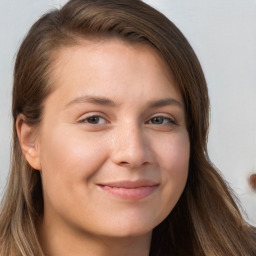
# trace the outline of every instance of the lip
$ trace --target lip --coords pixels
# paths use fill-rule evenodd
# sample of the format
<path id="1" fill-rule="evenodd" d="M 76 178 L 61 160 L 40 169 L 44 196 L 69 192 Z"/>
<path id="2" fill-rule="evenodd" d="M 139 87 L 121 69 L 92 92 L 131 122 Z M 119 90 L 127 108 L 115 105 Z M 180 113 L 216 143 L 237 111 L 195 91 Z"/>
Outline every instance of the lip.
<path id="1" fill-rule="evenodd" d="M 139 180 L 135 181 L 119 181 L 103 183 L 101 184 L 97 184 L 100 188 L 103 191 L 121 199 L 127 200 L 134 201 L 140 200 L 149 196 L 158 188 L 159 184 L 157 182 L 149 180 Z"/>

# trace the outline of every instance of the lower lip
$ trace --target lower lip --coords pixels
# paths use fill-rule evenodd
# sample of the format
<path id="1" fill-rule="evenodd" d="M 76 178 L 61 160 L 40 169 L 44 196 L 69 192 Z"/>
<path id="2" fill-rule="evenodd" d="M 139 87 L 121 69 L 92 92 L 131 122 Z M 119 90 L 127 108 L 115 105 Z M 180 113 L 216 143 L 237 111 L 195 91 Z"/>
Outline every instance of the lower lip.
<path id="1" fill-rule="evenodd" d="M 149 196 L 150 195 L 157 189 L 158 185 L 154 186 L 152 186 L 133 188 L 124 188 L 105 186 L 100 186 L 100 188 L 108 193 L 112 194 L 112 195 L 122 199 L 127 200 L 135 201 L 140 200 Z"/>

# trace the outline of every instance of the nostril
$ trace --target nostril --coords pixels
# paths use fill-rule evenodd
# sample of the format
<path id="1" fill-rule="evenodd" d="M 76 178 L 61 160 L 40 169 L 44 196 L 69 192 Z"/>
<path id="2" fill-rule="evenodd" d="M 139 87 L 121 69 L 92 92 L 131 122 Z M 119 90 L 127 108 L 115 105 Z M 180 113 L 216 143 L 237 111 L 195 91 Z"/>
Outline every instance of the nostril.
<path id="1" fill-rule="evenodd" d="M 122 161 L 118 163 L 119 165 L 124 167 L 135 168 L 144 166 L 148 164 L 148 162 L 146 161 L 141 163 L 137 163 L 130 161 L 132 162 L 126 161 Z"/>
<path id="2" fill-rule="evenodd" d="M 256 174 L 252 174 L 251 176 L 250 174 L 249 180 L 249 184 L 251 188 L 255 191 L 256 191 Z"/>

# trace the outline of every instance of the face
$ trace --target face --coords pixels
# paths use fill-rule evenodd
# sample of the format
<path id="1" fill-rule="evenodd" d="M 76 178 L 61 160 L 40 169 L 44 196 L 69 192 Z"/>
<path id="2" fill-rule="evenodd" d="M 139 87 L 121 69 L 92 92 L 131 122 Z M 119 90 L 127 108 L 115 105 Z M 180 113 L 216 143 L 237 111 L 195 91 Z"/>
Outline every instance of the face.
<path id="1" fill-rule="evenodd" d="M 94 235 L 117 237 L 134 236 L 150 233 L 154 227 L 164 220 L 174 207 L 182 193 L 187 179 L 190 148 L 188 134 L 186 128 L 183 102 L 172 75 L 157 53 L 150 46 L 139 44 L 128 44 L 116 39 L 98 42 L 86 41 L 79 45 L 62 49 L 58 52 L 52 75 L 52 81 L 56 89 L 45 101 L 43 118 L 36 143 L 42 178 L 45 210 L 44 219 L 52 220 L 52 226 L 59 222 L 74 230 L 82 230 Z"/>

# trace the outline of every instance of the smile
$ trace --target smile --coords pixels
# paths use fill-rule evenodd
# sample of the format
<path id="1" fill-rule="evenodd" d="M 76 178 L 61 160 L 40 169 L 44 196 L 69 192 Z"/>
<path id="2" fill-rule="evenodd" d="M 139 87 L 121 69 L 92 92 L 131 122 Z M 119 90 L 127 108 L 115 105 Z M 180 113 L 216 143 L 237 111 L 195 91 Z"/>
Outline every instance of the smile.
<path id="1" fill-rule="evenodd" d="M 134 201 L 140 200 L 149 196 L 158 188 L 159 185 L 160 184 L 152 181 L 139 180 L 139 181 L 132 182 L 134 181 L 125 181 L 113 182 L 102 184 L 97 184 L 100 188 L 103 191 L 121 199 L 127 200 Z"/>

